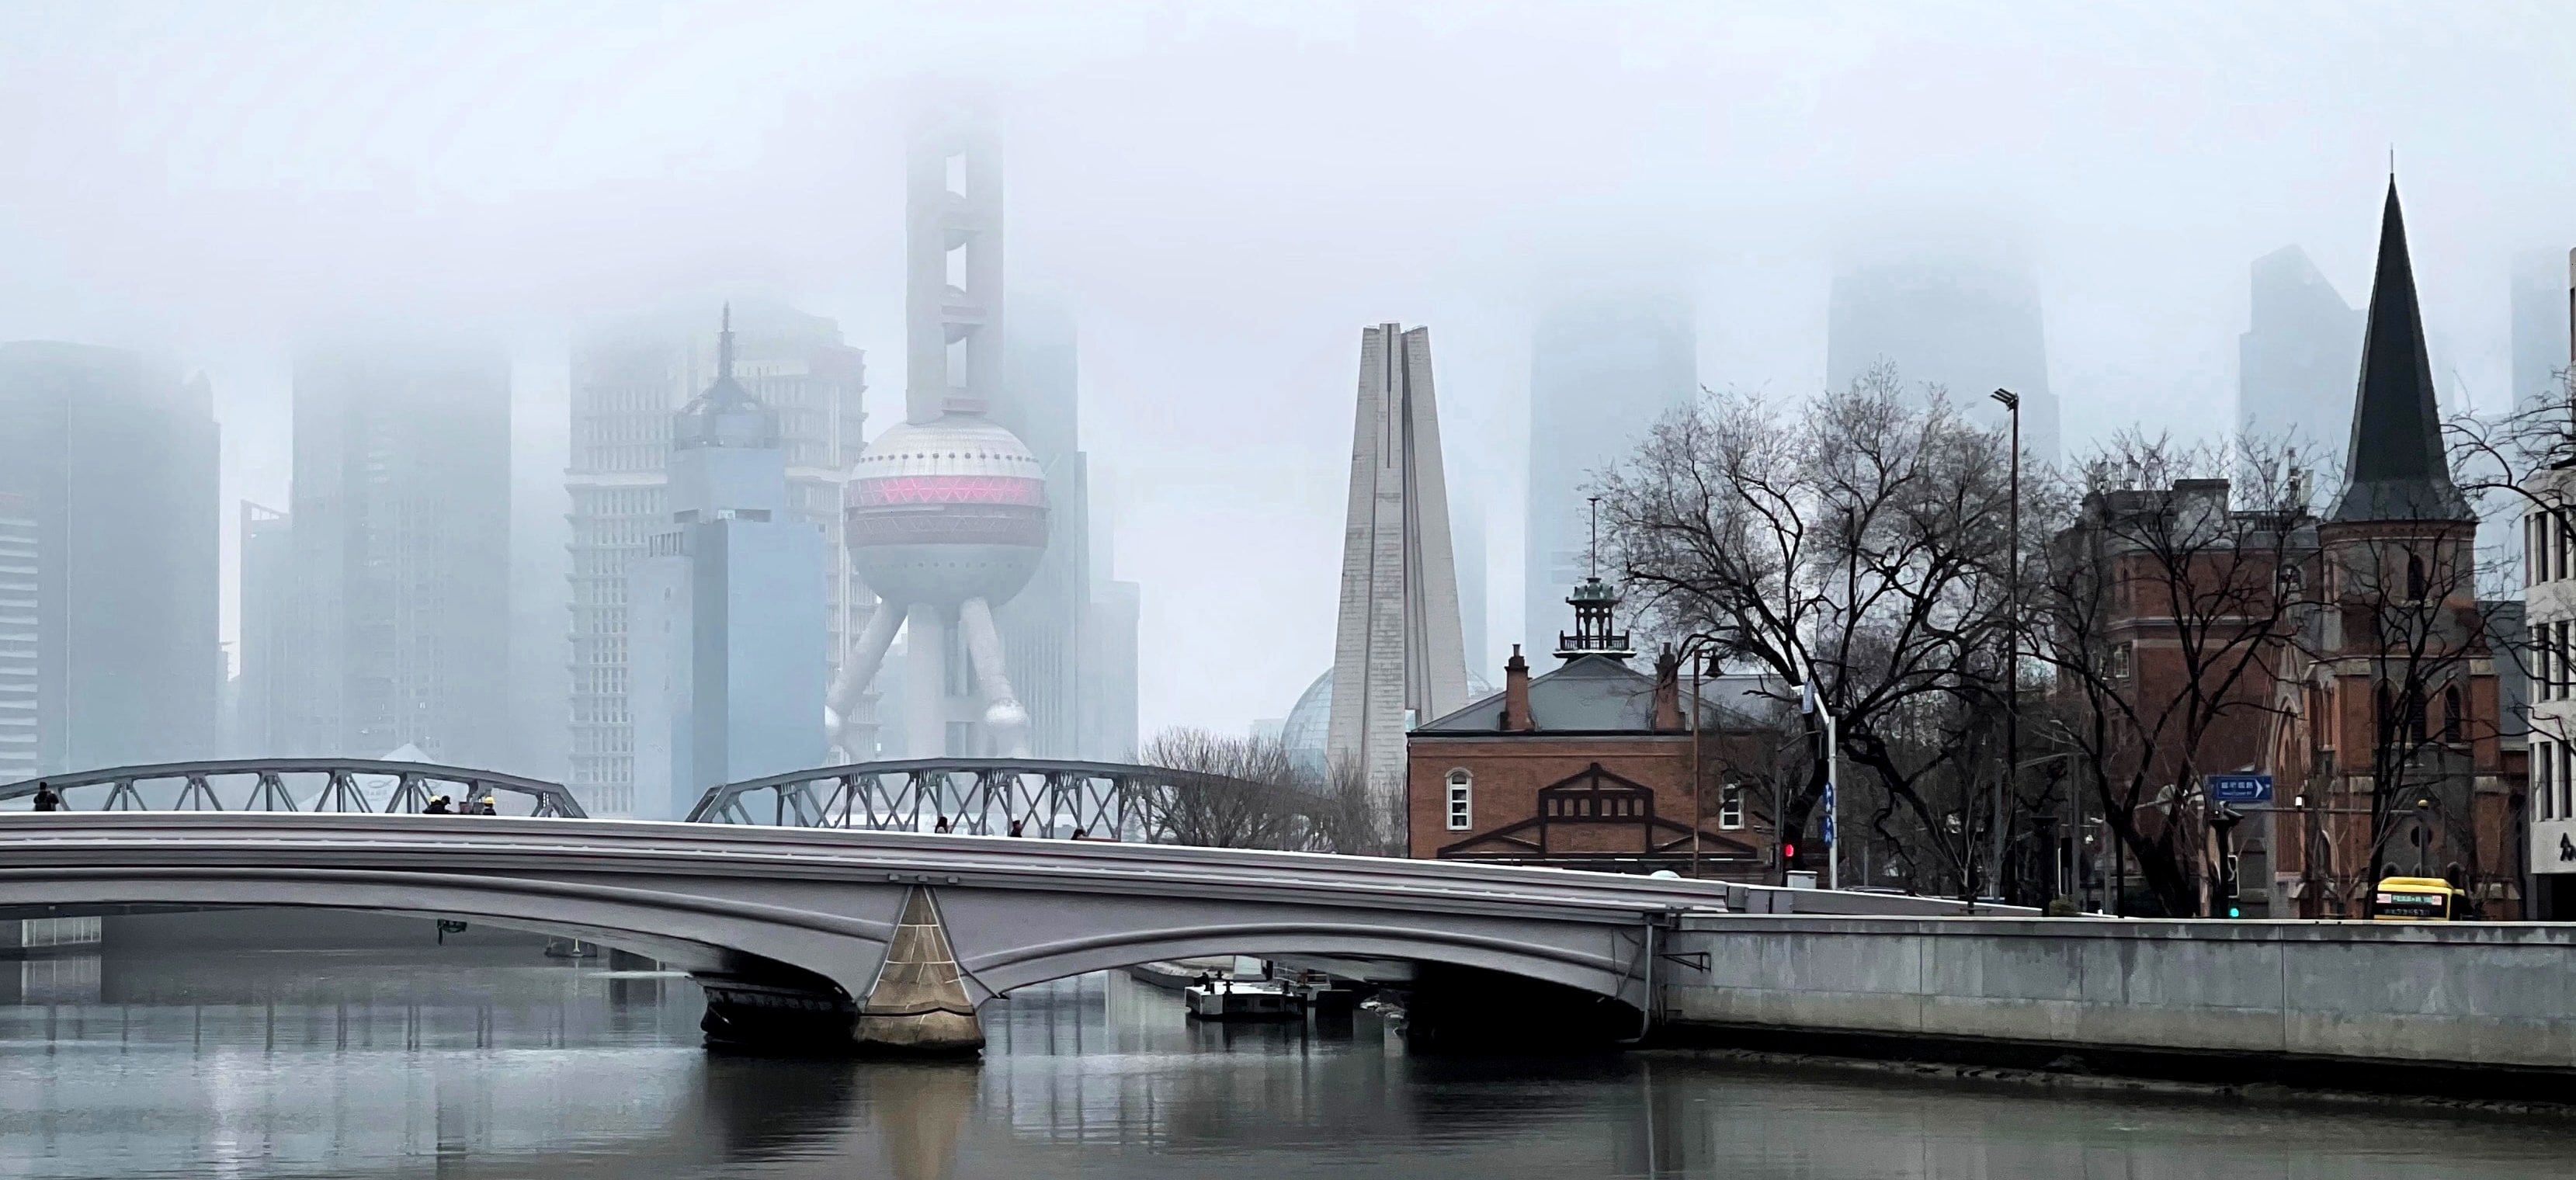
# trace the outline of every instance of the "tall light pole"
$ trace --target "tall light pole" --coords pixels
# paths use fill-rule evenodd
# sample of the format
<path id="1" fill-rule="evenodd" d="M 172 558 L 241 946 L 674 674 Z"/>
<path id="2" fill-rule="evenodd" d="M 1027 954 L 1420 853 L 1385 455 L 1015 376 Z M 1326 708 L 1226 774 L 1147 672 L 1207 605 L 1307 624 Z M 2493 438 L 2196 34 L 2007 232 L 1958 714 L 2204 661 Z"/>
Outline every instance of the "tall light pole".
<path id="1" fill-rule="evenodd" d="M 1997 784 L 1990 842 L 1991 854 L 1987 870 L 1989 894 L 1999 894 L 2007 808 L 2019 762 L 2018 731 L 2018 629 L 2020 624 L 2019 539 L 2020 405 L 2019 395 L 1999 387 L 1990 396 L 2006 408 L 2010 415 L 2008 562 L 2007 608 L 2008 612 L 2006 673 L 2007 683 L 2007 754 L 2004 774 Z"/>
<path id="2" fill-rule="evenodd" d="M 1802 696 L 1803 711 L 1821 716 L 1823 730 L 1825 774 L 1823 835 L 1828 853 L 1828 889 L 1840 889 L 1839 853 L 1838 720 L 1831 708 L 1826 704 L 1817 685 L 1813 667 L 1810 662 Z"/>

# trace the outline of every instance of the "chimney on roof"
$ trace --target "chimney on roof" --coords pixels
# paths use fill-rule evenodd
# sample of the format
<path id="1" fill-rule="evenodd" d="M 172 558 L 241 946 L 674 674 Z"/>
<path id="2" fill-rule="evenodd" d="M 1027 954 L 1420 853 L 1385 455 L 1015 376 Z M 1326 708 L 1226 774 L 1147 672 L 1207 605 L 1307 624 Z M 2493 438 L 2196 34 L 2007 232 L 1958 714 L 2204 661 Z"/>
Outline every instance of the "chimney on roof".
<path id="1" fill-rule="evenodd" d="M 1655 667 L 1654 698 L 1652 728 L 1657 731 L 1676 731 L 1684 728 L 1680 707 L 1678 677 L 1679 657 L 1670 645 L 1665 645 L 1658 654 Z"/>
<path id="2" fill-rule="evenodd" d="M 1506 732 L 1530 732 L 1538 729 L 1530 710 L 1530 679 L 1528 663 L 1522 655 L 1519 644 L 1514 644 L 1505 668 L 1506 676 L 1504 707 L 1500 719 L 1500 728 Z"/>

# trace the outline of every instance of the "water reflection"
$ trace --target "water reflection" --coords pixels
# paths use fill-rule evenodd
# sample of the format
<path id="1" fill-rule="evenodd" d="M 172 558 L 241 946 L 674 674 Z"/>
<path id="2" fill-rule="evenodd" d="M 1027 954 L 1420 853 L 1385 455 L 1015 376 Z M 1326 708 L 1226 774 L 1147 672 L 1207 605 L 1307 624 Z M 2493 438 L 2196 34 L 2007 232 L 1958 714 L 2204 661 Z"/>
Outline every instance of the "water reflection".
<path id="1" fill-rule="evenodd" d="M 2125 1177 L 2410 1177 L 2558 1175 L 2576 1136 L 2564 1125 L 2441 1121 L 2369 1111 L 2130 1102 L 1749 1072 L 1687 1057 L 1654 1055 L 1521 1061 L 1414 1056 L 1366 1014 L 1336 1026 L 1191 1024 L 1171 996 L 1111 973 L 1031 989 L 987 1011 L 990 1053 L 981 1065 L 760 1059 L 707 1053 L 696 1044 L 700 998 L 689 981 L 544 960 L 520 947 L 447 948 L 434 953 L 193 953 L 0 963 L 17 988 L 0 1007 L 0 1174 L 23 1176 L 331 1175 L 901 1177 L 1385 1175 L 1423 1178 L 2120 1176 Z"/>

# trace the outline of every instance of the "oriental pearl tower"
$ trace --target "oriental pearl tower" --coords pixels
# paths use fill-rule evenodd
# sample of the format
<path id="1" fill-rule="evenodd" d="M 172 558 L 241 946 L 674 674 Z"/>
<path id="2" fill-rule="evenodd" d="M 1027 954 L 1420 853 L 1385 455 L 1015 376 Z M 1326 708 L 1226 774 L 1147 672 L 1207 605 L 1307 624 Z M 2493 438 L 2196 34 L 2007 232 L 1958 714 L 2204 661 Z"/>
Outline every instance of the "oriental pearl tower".
<path id="1" fill-rule="evenodd" d="M 949 110 L 923 121 L 913 137 L 908 168 L 907 339 L 906 420 L 876 438 L 857 460 L 845 494 L 845 535 L 855 569 L 882 601 L 849 652 L 829 695 L 826 718 L 834 743 L 849 754 L 848 719 L 881 665 L 900 624 L 906 635 L 902 717 L 903 751 L 908 758 L 945 755 L 1026 757 L 1030 749 L 1030 718 L 1011 685 L 992 611 L 1026 587 L 1044 554 L 1048 538 L 1046 480 L 1040 461 L 1011 431 L 987 418 L 1002 371 L 1002 201 L 999 157 L 989 124 L 968 111 Z"/>

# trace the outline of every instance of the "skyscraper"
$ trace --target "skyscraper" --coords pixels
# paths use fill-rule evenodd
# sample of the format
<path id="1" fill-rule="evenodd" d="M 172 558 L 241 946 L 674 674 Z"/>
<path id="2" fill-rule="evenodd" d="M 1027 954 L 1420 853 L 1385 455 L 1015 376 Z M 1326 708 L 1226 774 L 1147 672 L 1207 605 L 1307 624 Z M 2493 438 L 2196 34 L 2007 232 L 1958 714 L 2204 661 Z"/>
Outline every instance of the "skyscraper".
<path id="1" fill-rule="evenodd" d="M 269 756 L 293 751 L 295 736 L 288 727 L 294 712 L 288 689 L 293 684 L 295 575 L 292 521 L 287 514 L 243 500 L 239 505 L 239 550 L 238 555 L 239 663 L 233 756 L 243 757 Z"/>
<path id="2" fill-rule="evenodd" d="M 210 388 L 202 377 L 185 381 L 147 357 L 107 348 L 35 342 L 0 345 L 0 767 L 47 772 L 209 756 L 216 751 L 220 679 L 217 442 Z"/>
<path id="3" fill-rule="evenodd" d="M 499 349 L 397 338 L 348 336 L 305 353 L 296 362 L 291 516 L 296 589 L 291 731 L 295 753 L 377 757 L 411 744 L 443 763 L 488 766 L 507 755 L 510 420 L 510 364 Z"/>
<path id="4" fill-rule="evenodd" d="M 1010 334 L 1004 345 L 1005 379 L 991 396 L 989 416 L 1024 441 L 1044 471 L 1050 508 L 1048 545 L 1028 586 L 995 611 L 1015 685 L 1031 715 L 1031 751 L 1035 756 L 1073 758 L 1097 753 L 1081 722 L 1085 658 L 1099 654 L 1086 645 L 1093 582 L 1090 568 L 1087 455 L 1079 449 L 1077 335 L 1073 318 L 1058 306 L 1013 296 Z"/>
<path id="5" fill-rule="evenodd" d="M 2026 273 L 1977 261 L 1885 261 L 1844 270 L 1833 281 L 1828 329 L 1827 388 L 1841 392 L 1880 363 L 1893 365 L 1907 392 L 1930 386 L 1944 390 L 1951 406 L 1975 421 L 2000 429 L 2006 413 L 1987 396 L 2000 387 L 2020 395 L 2023 451 L 2036 463 L 2055 463 L 2060 456 L 2059 404 L 2049 388 L 2042 312 L 2036 288 Z"/>
<path id="6" fill-rule="evenodd" d="M 2240 336 L 2238 429 L 2253 440 L 2286 440 L 2297 447 L 2307 468 L 2339 468 L 2351 426 L 2353 374 L 2360 362 L 2364 313 L 2349 306 L 2299 247 L 2292 244 L 2257 259 L 2251 267 L 2251 313 L 2249 329 Z"/>
<path id="7" fill-rule="evenodd" d="M 40 588 L 39 583 L 40 527 L 32 494 L 0 491 L 0 782 L 21 781 L 43 770 L 40 752 Z"/>
<path id="8" fill-rule="evenodd" d="M 2576 292 L 2571 292 L 2570 257 L 2544 251 L 2517 258 L 2513 272 L 2511 302 L 2511 371 L 2513 404 L 2519 409 L 2542 399 L 2561 401 L 2567 396 L 2559 377 L 2569 366 L 2571 331 L 2576 331 Z"/>
<path id="9" fill-rule="evenodd" d="M 823 765 L 825 692 L 824 529 L 787 511 L 788 490 L 779 414 L 752 397 L 735 378 L 729 316 L 720 338 L 715 383 L 674 417 L 668 472 L 668 523 L 629 575 L 631 694 L 635 749 L 634 816 L 646 819 L 684 819 L 696 800 L 714 785 Z"/>
<path id="10" fill-rule="evenodd" d="M 1629 295 L 1572 301 L 1541 318 L 1532 341 L 1524 599 L 1526 644 L 1532 653 L 1553 650 L 1559 606 L 1585 574 L 1587 487 L 1596 475 L 1631 455 L 1655 422 L 1671 410 L 1691 404 L 1697 392 L 1695 331 L 1688 302 L 1664 297 Z M 1480 671 L 1499 666 L 1481 644 L 1471 644 L 1467 656 Z M 1482 631 L 1472 618 L 1468 630 Z"/>
<path id="11" fill-rule="evenodd" d="M 655 535 L 670 528 L 667 481 L 674 413 L 713 382 L 717 358 L 703 326 L 718 313 L 713 301 L 684 300 L 664 308 L 603 322 L 578 341 L 572 360 L 571 517 L 571 782 L 593 815 L 627 814 L 635 772 L 628 638 L 627 575 Z M 849 571 L 841 531 L 841 498 L 849 467 L 863 447 L 864 353 L 846 346 L 834 321 L 755 300 L 734 306 L 736 382 L 778 416 L 790 514 L 823 530 L 824 656 L 827 667 L 837 667 L 845 641 L 859 630 L 874 603 Z"/>
<path id="12" fill-rule="evenodd" d="M 1361 773 L 1389 817 L 1401 815 L 1406 733 L 1413 723 L 1443 716 L 1467 703 L 1464 647 L 1427 329 L 1389 323 L 1363 329 L 1327 749 L 1336 771 Z"/>

